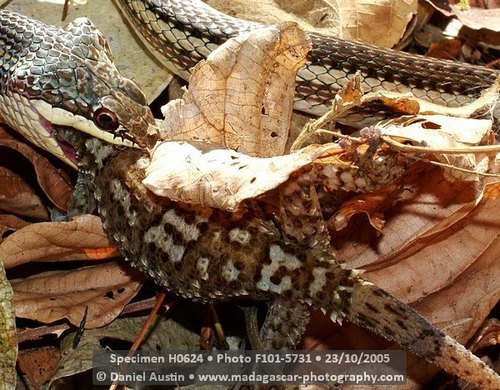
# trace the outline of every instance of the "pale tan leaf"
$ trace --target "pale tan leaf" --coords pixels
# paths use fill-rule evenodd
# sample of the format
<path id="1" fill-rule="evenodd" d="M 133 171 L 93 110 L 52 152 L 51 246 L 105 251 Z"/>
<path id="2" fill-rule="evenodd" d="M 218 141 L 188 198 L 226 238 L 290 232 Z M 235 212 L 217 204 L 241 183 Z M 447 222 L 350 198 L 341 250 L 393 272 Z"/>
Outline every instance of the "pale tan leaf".
<path id="1" fill-rule="evenodd" d="M 312 31 L 343 38 L 360 40 L 380 46 L 393 47 L 402 38 L 409 26 L 409 23 L 417 13 L 418 1 L 414 0 L 400 1 L 381 0 L 366 2 L 351 0 L 310 0 L 306 1 L 268 0 L 251 3 L 244 0 L 208 0 L 208 4 L 224 13 L 244 19 L 262 22 L 268 24 L 275 24 L 281 21 L 294 21 L 307 31 Z"/>
<path id="2" fill-rule="evenodd" d="M 340 16 L 343 28 L 343 38 L 358 40 L 383 47 L 391 48 L 397 44 L 404 35 L 412 18 L 416 15 L 418 7 L 418 1 L 414 0 L 399 1 L 393 0 L 377 0 L 373 1 L 345 0 L 340 0 Z"/>
<path id="3" fill-rule="evenodd" d="M 298 23 L 304 30 L 313 31 L 341 37 L 342 31 L 339 14 L 339 6 L 337 1 L 325 0 L 292 1 L 286 0 L 263 0 L 251 3 L 245 0 L 208 0 L 205 2 L 212 7 L 226 14 L 234 16 L 242 19 L 255 21 L 267 24 L 275 24 L 285 21 L 292 21 Z"/>
<path id="4" fill-rule="evenodd" d="M 254 31 L 231 40 L 212 53 L 208 59 L 197 64 L 190 79 L 190 85 L 182 100 L 175 100 L 166 105 L 162 110 L 165 117 L 163 124 L 163 139 L 199 141 L 237 150 L 250 155 L 265 157 L 283 154 L 288 137 L 291 113 L 294 95 L 296 71 L 305 63 L 305 58 L 311 44 L 307 35 L 294 24 L 284 23 L 278 26 Z"/>
<path id="5" fill-rule="evenodd" d="M 475 119 L 457 118 L 441 115 L 419 115 L 401 124 L 404 126 L 388 126 L 381 129 L 382 133 L 388 135 L 403 137 L 426 146 L 439 148 L 465 147 L 477 145 L 488 136 L 492 124 L 490 120 L 484 119 Z"/>
<path id="6" fill-rule="evenodd" d="M 119 315 L 123 308 L 135 295 L 141 286 L 145 276 L 124 263 L 109 263 L 86 267 L 75 270 L 54 271 L 42 273 L 22 279 L 11 281 L 14 292 L 14 304 L 17 317 L 33 319 L 45 323 L 50 323 L 65 318 L 74 325 L 79 325 L 88 306 L 88 312 L 85 327 L 89 329 L 102 326 L 111 322 Z"/>
<path id="7" fill-rule="evenodd" d="M 15 322 L 15 318 L 12 301 L 13 297 L 12 289 L 6 277 L 3 263 L 0 260 L 0 388 L 13 389 L 16 387 L 16 363 L 18 347 L 17 344 L 17 335 Z"/>
<path id="8" fill-rule="evenodd" d="M 156 147 L 153 153 L 151 162 L 147 169 L 147 175 L 143 182 L 147 188 L 157 195 L 188 203 L 194 203 L 231 211 L 236 210 L 241 202 L 248 199 L 254 198 L 278 186 L 287 180 L 291 174 L 308 164 L 332 147 L 332 145 L 312 146 L 300 150 L 292 154 L 268 158 L 253 157 L 227 149 L 207 149 L 206 145 L 183 142 L 163 142 Z"/>
<path id="9" fill-rule="evenodd" d="M 413 142 L 417 145 L 432 149 L 443 149 L 450 152 L 457 148 L 461 150 L 454 154 L 429 151 L 437 160 L 452 166 L 475 172 L 487 172 L 495 163 L 495 156 L 491 155 L 472 153 L 466 153 L 465 149 L 482 144 L 489 137 L 492 124 L 491 120 L 483 119 L 456 118 L 442 115 L 419 115 L 401 124 L 384 126 L 381 130 L 382 134 L 404 138 Z M 473 180 L 479 180 L 477 175 L 467 173 L 447 168 L 446 172 L 448 179 Z"/>
<path id="10" fill-rule="evenodd" d="M 0 259 L 3 260 L 7 269 L 29 262 L 72 260 L 103 259 L 119 255 L 116 247 L 110 242 L 106 233 L 104 232 L 100 218 L 90 215 L 77 216 L 71 222 L 52 222 L 32 224 L 17 231 L 3 241 L 0 245 Z"/>

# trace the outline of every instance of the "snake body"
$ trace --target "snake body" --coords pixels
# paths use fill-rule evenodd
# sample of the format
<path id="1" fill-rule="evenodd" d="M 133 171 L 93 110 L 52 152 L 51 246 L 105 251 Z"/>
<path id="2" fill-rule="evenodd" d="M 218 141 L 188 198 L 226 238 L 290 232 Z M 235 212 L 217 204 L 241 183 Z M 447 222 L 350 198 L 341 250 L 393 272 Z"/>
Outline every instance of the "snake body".
<path id="1" fill-rule="evenodd" d="M 441 105 L 456 106 L 467 103 L 477 97 L 479 91 L 492 85 L 499 72 L 483 67 L 443 60 L 439 60 L 411 54 L 384 49 L 358 42 L 350 41 L 310 32 L 313 45 L 306 64 L 299 72 L 297 77 L 295 109 L 317 115 L 324 114 L 331 106 L 331 101 L 338 89 L 344 86 L 357 70 L 362 74 L 362 86 L 365 91 L 387 90 L 405 93 L 409 92 L 418 97 Z M 142 40 L 161 61 L 173 72 L 187 80 L 191 68 L 226 40 L 241 33 L 264 27 L 262 24 L 234 18 L 217 11 L 199 0 L 117 0 L 117 3 Z"/>
<path id="2" fill-rule="evenodd" d="M 132 81 L 122 77 L 114 64 L 108 45 L 99 30 L 86 18 L 79 18 L 64 28 L 50 26 L 6 10 L 0 10 L 0 119 L 15 128 L 31 141 L 76 167 L 76 161 L 72 148 L 56 138 L 53 125 L 71 126 L 99 137 L 107 137 L 105 141 L 131 146 L 130 141 L 123 138 L 125 132 L 123 125 L 111 140 L 105 129 L 116 122 L 118 111 L 134 128 L 142 120 L 152 123 L 153 119 L 142 92 Z M 363 88 L 368 91 L 383 89 L 412 93 L 436 103 L 455 105 L 468 102 L 482 89 L 491 85 L 499 73 L 485 68 L 452 62 L 425 58 L 316 34 L 311 34 L 314 47 L 304 68 L 300 70 L 297 80 L 295 108 L 313 114 L 321 114 L 325 112 L 337 90 L 358 70 L 363 76 Z M 211 8 L 201 1 L 169 0 L 117 0 L 118 4 L 144 41 L 170 69 L 184 78 L 188 78 L 190 69 L 227 39 L 242 32 L 262 27 L 263 25 L 230 17 Z"/>
<path id="3" fill-rule="evenodd" d="M 499 389 L 500 377 L 476 357 L 405 304 L 360 277 L 356 271 L 346 270 L 336 261 L 331 251 L 321 248 L 306 248 L 298 243 L 285 243 L 280 228 L 273 219 L 268 217 L 256 198 L 241 216 L 205 207 L 185 205 L 155 196 L 142 184 L 149 151 L 123 147 L 145 144 L 155 139 L 147 133 L 154 122 L 141 90 L 117 71 L 105 39 L 87 18 L 78 19 L 62 30 L 7 11 L 0 11 L 1 66 L 0 71 L 0 118 L 43 147 L 50 148 L 63 142 L 77 150 L 81 174 L 89 179 L 89 190 L 98 203 L 100 216 L 108 233 L 118 246 L 126 259 L 151 276 L 160 284 L 184 297 L 209 301 L 220 301 L 238 297 L 269 300 L 282 297 L 292 304 L 305 303 L 323 310 L 334 319 L 343 316 L 354 322 L 390 339 L 449 371 L 489 389 Z"/>

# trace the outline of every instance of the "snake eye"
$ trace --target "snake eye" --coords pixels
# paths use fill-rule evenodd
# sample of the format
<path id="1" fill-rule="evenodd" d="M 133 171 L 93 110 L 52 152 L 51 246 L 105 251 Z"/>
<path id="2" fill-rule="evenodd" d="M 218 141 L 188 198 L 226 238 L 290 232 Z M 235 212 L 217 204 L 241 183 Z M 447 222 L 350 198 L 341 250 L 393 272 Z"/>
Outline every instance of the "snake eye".
<path id="1" fill-rule="evenodd" d="M 94 114 L 93 120 L 97 127 L 98 127 L 102 130 L 111 131 L 116 130 L 119 126 L 119 122 L 117 116 L 111 111 L 107 109 L 103 108 L 99 108 Z"/>

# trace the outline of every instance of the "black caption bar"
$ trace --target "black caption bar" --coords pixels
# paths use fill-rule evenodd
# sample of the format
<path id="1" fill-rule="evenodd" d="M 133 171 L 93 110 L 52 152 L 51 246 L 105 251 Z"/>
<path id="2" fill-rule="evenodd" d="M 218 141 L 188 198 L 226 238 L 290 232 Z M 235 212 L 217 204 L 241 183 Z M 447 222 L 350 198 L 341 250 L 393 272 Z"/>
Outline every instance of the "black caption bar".
<path id="1" fill-rule="evenodd" d="M 378 385 L 394 385 L 406 383 L 407 365 L 406 351 L 373 350 L 359 351 L 301 351 L 291 350 L 269 351 L 215 351 L 139 351 L 127 358 L 127 351 L 100 351 L 94 353 L 93 367 L 93 384 L 98 385 L 109 385 L 115 381 L 128 385 L 188 385 L 198 383 L 223 384 L 243 383 L 256 384 L 333 384 Z"/>

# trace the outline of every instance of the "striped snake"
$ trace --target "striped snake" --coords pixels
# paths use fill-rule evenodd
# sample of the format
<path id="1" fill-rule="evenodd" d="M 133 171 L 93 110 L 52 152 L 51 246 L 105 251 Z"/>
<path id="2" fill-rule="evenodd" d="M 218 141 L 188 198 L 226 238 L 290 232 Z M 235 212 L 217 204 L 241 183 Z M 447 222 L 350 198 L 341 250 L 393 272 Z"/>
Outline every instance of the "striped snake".
<path id="1" fill-rule="evenodd" d="M 53 27 L 6 10 L 0 10 L 0 76 L 0 119 L 19 131 L 32 142 L 75 166 L 76 160 L 71 147 L 58 138 L 53 126 L 69 126 L 116 144 L 132 145 L 129 134 L 146 123 L 154 123 L 142 92 L 134 82 L 121 76 L 113 61 L 108 45 L 99 30 L 87 18 L 79 18 L 65 28 Z M 362 86 L 367 91 L 382 89 L 411 93 L 436 103 L 457 105 L 469 102 L 481 90 L 494 82 L 498 72 L 482 67 L 447 61 L 430 59 L 419 56 L 377 48 L 373 46 L 312 33 L 313 49 L 309 55 L 307 64 L 300 70 L 297 79 L 295 108 L 316 115 L 324 113 L 335 92 L 357 71 L 361 72 L 363 80 Z M 196 0 L 116 0 L 117 4 L 145 44 L 175 73 L 187 79 L 191 68 L 224 41 L 241 32 L 262 27 L 262 24 L 240 20 L 225 15 Z"/>
<path id="2" fill-rule="evenodd" d="M 443 60 L 438 60 L 396 51 L 383 49 L 362 43 L 345 40 L 315 33 L 309 33 L 313 43 L 313 49 L 309 54 L 307 63 L 297 74 L 295 109 L 317 115 L 323 115 L 331 106 L 331 101 L 337 90 L 346 84 L 356 71 L 361 71 L 363 89 L 368 92 L 382 89 L 404 93 L 410 92 L 417 97 L 442 105 L 456 106 L 468 103 L 476 97 L 479 91 L 492 85 L 499 72 L 483 67 Z M 217 11 L 199 0 L 117 0 L 116 2 L 139 37 L 156 57 L 174 73 L 187 80 L 192 67 L 227 39 L 240 33 L 263 27 L 262 24 L 234 18 Z"/>
<path id="3" fill-rule="evenodd" d="M 498 388 L 499 377 L 479 359 L 429 323 L 411 308 L 337 263 L 329 250 L 285 243 L 273 220 L 264 219 L 252 206 L 238 220 L 224 212 L 201 212 L 152 195 L 143 185 L 145 151 L 130 149 L 122 153 L 109 143 L 134 147 L 154 121 L 143 93 L 132 81 L 121 76 L 115 65 L 105 39 L 87 18 L 79 18 L 62 30 L 7 11 L 0 11 L 0 118 L 38 145 L 71 162 L 76 161 L 70 152 L 71 146 L 78 148 L 83 177 L 89 179 L 89 190 L 99 205 L 99 212 L 109 236 L 117 243 L 125 258 L 171 291 L 188 298 L 217 301 L 241 297 L 264 300 L 282 298 L 295 306 L 305 302 L 328 313 L 332 319 L 340 315 L 394 341 L 452 372 L 487 388 Z M 316 48 L 309 57 L 311 61 L 300 75 L 297 100 L 298 108 L 313 110 L 330 99 L 336 88 L 357 68 L 365 72 L 365 87 L 375 79 L 399 88 L 409 82 L 412 92 L 423 91 L 431 100 L 435 94 L 459 103 L 459 94 L 493 82 L 494 72 L 468 66 L 410 56 L 337 40 L 323 41 L 315 35 Z M 197 9 L 205 19 L 191 19 L 192 15 L 160 7 L 168 4 L 179 7 L 184 2 L 129 2 L 132 8 L 160 6 L 156 15 L 151 11 L 138 13 L 147 18 L 137 24 L 146 34 L 145 20 L 150 29 L 173 42 L 162 47 L 165 53 L 169 52 L 178 71 L 185 76 L 188 68 L 223 40 L 243 29 L 256 26 L 224 17 L 205 8 Z M 315 89 L 315 80 L 326 82 L 327 89 Z M 329 45 L 331 53 L 321 57 L 315 57 Z M 148 17 L 163 14 L 162 22 Z M 327 63 L 334 64 L 333 70 L 324 70 Z M 194 11 L 186 1 L 185 11 Z M 357 56 L 350 56 L 356 47 Z M 300 84 L 309 78 L 312 83 Z"/>

